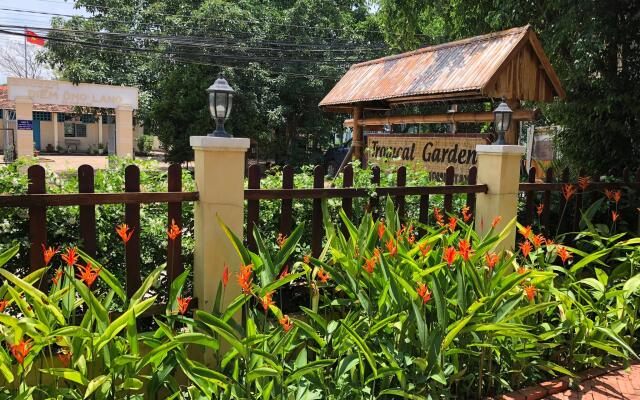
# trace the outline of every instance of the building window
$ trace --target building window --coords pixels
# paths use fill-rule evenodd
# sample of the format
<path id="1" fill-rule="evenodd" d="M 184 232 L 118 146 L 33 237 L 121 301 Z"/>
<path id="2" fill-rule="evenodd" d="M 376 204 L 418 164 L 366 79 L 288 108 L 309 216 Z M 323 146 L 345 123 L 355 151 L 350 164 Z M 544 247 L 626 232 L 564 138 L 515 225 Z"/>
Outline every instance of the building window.
<path id="1" fill-rule="evenodd" d="M 64 122 L 71 118 L 65 113 L 58 113 L 57 116 L 57 121 L 60 122 Z"/>
<path id="2" fill-rule="evenodd" d="M 82 123 L 70 122 L 65 122 L 64 127 L 64 137 L 86 137 L 86 124 Z"/>
<path id="3" fill-rule="evenodd" d="M 35 111 L 32 114 L 32 119 L 35 121 L 51 121 L 51 113 L 49 112 Z"/>
<path id="4" fill-rule="evenodd" d="M 115 124 L 115 116 L 113 115 L 109 115 L 103 114 L 102 117 L 102 123 L 105 124 Z"/>
<path id="5" fill-rule="evenodd" d="M 3 119 L 3 111 L 4 110 L 0 109 L 0 119 Z"/>
<path id="6" fill-rule="evenodd" d="M 80 116 L 80 121 L 84 123 L 94 123 L 96 122 L 96 118 L 94 115 L 90 114 L 84 114 Z"/>
<path id="7" fill-rule="evenodd" d="M 9 120 L 15 120 L 15 115 L 16 115 L 14 110 L 1 110 L 0 108 L 0 119 L 2 119 L 5 117 Z"/>

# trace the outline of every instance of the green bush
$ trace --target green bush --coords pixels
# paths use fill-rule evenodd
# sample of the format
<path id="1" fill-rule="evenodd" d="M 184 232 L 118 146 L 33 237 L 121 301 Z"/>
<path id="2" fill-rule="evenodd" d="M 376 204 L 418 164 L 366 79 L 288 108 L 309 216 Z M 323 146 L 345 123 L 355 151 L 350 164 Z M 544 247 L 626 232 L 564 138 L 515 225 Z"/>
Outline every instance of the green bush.
<path id="1" fill-rule="evenodd" d="M 149 135 L 141 135 L 137 137 L 136 141 L 136 145 L 138 153 L 145 155 L 149 154 L 152 151 L 154 139 L 153 136 Z"/>

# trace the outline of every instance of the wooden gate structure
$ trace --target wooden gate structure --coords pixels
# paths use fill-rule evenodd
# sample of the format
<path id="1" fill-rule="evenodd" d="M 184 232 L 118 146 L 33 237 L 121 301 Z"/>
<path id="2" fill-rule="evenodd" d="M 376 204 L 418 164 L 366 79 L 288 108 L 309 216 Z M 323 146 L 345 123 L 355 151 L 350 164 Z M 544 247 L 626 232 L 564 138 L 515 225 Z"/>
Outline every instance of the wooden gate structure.
<path id="1" fill-rule="evenodd" d="M 513 111 L 513 122 L 532 121 L 536 111 L 519 108 L 522 101 L 551 102 L 554 97 L 564 98 L 565 94 L 560 82 L 532 28 L 528 25 L 521 27 L 424 48 L 353 65 L 319 104 L 324 111 L 351 114 L 353 118 L 345 121 L 345 125 L 353 127 L 352 153 L 355 159 L 362 159 L 363 131 L 386 125 L 409 124 L 451 124 L 455 128 L 455 124 L 493 122 L 492 111 L 478 112 L 457 112 L 458 105 L 471 102 L 480 103 L 504 98 Z M 392 115 L 391 111 L 399 105 L 429 103 L 445 102 L 450 106 L 448 113 L 425 115 Z M 518 144 L 517 123 L 512 123 L 506 135 L 507 144 Z"/>

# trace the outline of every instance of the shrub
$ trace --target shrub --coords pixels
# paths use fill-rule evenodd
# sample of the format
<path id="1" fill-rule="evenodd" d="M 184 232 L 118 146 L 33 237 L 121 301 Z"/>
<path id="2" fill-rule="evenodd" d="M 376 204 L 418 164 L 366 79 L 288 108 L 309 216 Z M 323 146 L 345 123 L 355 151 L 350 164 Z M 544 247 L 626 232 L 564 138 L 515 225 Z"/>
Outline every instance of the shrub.
<path id="1" fill-rule="evenodd" d="M 141 135 L 137 137 L 136 141 L 136 145 L 137 149 L 140 154 L 146 155 L 150 153 L 153 147 L 154 138 L 150 135 Z"/>

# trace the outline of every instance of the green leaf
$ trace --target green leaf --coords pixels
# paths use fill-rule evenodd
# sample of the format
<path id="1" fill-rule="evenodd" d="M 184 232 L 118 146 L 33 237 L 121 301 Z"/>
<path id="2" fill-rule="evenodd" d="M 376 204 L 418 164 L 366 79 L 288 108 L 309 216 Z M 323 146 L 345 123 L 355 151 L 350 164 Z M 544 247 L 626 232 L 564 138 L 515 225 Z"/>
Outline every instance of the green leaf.
<path id="1" fill-rule="evenodd" d="M 609 328 L 602 327 L 600 326 L 596 326 L 595 329 L 606 334 L 608 336 L 620 346 L 637 359 L 640 360 L 640 358 L 630 346 L 630 345 L 625 342 L 619 335 Z"/>
<path id="2" fill-rule="evenodd" d="M 245 247 L 242 240 L 237 236 L 224 224 L 219 216 L 216 216 L 221 227 L 231 242 L 234 248 L 240 257 L 244 265 L 252 264 L 252 261 L 249 250 Z"/>
<path id="3" fill-rule="evenodd" d="M 623 287 L 624 295 L 625 298 L 628 298 L 634 293 L 640 289 L 640 274 L 638 274 L 626 281 Z"/>
<path id="4" fill-rule="evenodd" d="M 455 338 L 460 331 L 467 325 L 473 316 L 474 315 L 470 315 L 462 320 L 457 321 L 453 323 L 450 327 L 449 331 L 445 337 L 442 344 L 441 351 L 444 351 L 451 343 Z"/>
<path id="5" fill-rule="evenodd" d="M 129 302 L 130 305 L 136 304 L 146 295 L 149 290 L 159 278 L 161 274 L 166 268 L 166 264 L 162 264 L 162 265 L 154 269 L 145 279 L 140 287 L 132 296 Z"/>
<path id="6" fill-rule="evenodd" d="M 325 340 L 317 333 L 315 329 L 305 322 L 298 319 L 292 319 L 293 324 L 302 330 L 311 338 L 318 343 L 321 348 L 324 348 L 326 344 Z"/>
<path id="7" fill-rule="evenodd" d="M 86 386 L 88 382 L 87 378 L 79 372 L 75 370 L 67 368 L 47 368 L 45 369 L 40 369 L 41 372 L 60 377 L 66 380 Z"/>
<path id="8" fill-rule="evenodd" d="M 104 331 L 96 343 L 96 351 L 98 351 L 116 336 L 120 331 L 126 327 L 130 319 L 135 320 L 135 316 L 139 315 L 148 309 L 155 301 L 157 296 L 153 296 L 139 303 L 135 304 L 112 322 L 108 326 Z"/>
<path id="9" fill-rule="evenodd" d="M 395 396 L 399 396 L 399 397 L 408 399 L 413 400 L 427 400 L 427 398 L 422 396 L 408 393 L 401 389 L 386 389 L 380 392 L 380 396 L 386 396 L 384 395 Z"/>
<path id="10" fill-rule="evenodd" d="M 94 393 L 99 387 L 108 382 L 111 382 L 111 375 L 99 375 L 93 379 L 88 383 L 87 388 L 85 392 L 84 399 L 86 399 Z"/>
<path id="11" fill-rule="evenodd" d="M 77 249 L 79 255 L 87 262 L 91 263 L 92 265 L 100 270 L 99 278 L 105 282 L 115 293 L 121 300 L 126 301 L 126 296 L 123 288 L 118 279 L 107 269 L 93 258 L 86 253 L 80 249 Z"/>
<path id="12" fill-rule="evenodd" d="M 321 359 L 308 363 L 292 372 L 286 379 L 284 383 L 286 385 L 292 382 L 296 381 L 301 378 L 301 377 L 319 370 L 329 366 L 335 363 L 336 359 Z"/>
<path id="13" fill-rule="evenodd" d="M 237 350 L 240 355 L 244 357 L 248 357 L 248 352 L 246 347 L 241 342 L 231 326 L 230 326 L 224 321 L 208 313 L 201 310 L 196 310 L 196 317 L 215 331 Z"/>
<path id="14" fill-rule="evenodd" d="M 20 246 L 19 244 L 15 244 L 0 254 L 0 267 L 2 267 L 12 258 L 16 255 L 19 250 Z"/>
<path id="15" fill-rule="evenodd" d="M 257 379 L 265 377 L 277 377 L 280 375 L 280 371 L 270 367 L 258 367 L 251 370 L 247 375 L 247 381 L 251 382 Z"/>
<path id="16" fill-rule="evenodd" d="M 373 353 L 361 337 L 354 332 L 352 328 L 342 321 L 342 326 L 348 334 L 364 356 L 372 369 L 375 376 L 377 373 L 377 368 L 375 360 Z"/>
<path id="17" fill-rule="evenodd" d="M 172 281 L 168 299 L 167 303 L 166 314 L 169 315 L 175 310 L 178 309 L 177 298 L 181 293 L 183 287 L 188 277 L 190 272 L 190 268 L 187 268 L 177 277 Z"/>

